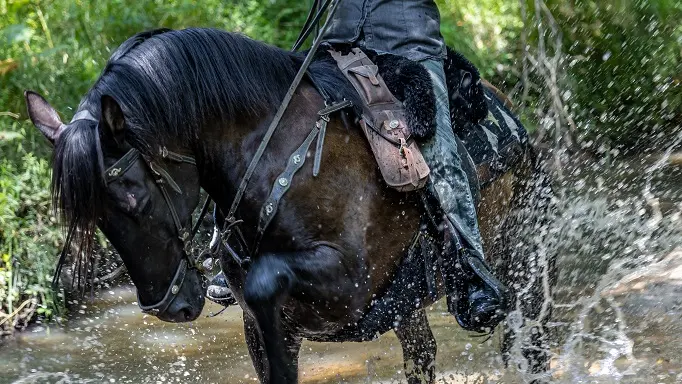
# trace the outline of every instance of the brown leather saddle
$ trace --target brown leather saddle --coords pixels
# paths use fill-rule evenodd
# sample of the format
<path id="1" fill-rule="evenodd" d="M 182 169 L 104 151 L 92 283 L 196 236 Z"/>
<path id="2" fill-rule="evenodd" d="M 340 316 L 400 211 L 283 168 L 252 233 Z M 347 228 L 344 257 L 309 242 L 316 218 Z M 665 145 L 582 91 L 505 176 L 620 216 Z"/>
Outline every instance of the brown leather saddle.
<path id="1" fill-rule="evenodd" d="M 347 55 L 337 51 L 329 50 L 330 54 L 335 60 L 340 70 L 356 90 L 363 101 L 360 125 L 367 138 L 378 164 L 381 173 L 387 185 L 400 191 L 412 191 L 422 188 L 427 182 L 430 171 L 417 145 L 411 136 L 409 127 L 407 126 L 404 105 L 390 91 L 378 71 L 378 67 L 359 48 L 353 48 Z"/>

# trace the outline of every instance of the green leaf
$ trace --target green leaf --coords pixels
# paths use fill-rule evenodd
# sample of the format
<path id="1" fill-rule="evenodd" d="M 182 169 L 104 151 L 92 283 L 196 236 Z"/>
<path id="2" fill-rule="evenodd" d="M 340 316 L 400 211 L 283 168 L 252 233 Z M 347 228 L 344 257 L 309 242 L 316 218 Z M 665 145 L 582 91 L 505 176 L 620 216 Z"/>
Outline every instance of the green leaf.
<path id="1" fill-rule="evenodd" d="M 23 138 L 23 137 L 20 133 L 16 132 L 6 131 L 0 131 L 0 141 L 9 141 L 21 138 Z"/>
<path id="2" fill-rule="evenodd" d="M 23 42 L 29 42 L 35 33 L 33 30 L 24 24 L 14 24 L 16 25 L 11 25 L 1 30 L 0 29 L 0 34 L 8 44 L 13 44 Z"/>

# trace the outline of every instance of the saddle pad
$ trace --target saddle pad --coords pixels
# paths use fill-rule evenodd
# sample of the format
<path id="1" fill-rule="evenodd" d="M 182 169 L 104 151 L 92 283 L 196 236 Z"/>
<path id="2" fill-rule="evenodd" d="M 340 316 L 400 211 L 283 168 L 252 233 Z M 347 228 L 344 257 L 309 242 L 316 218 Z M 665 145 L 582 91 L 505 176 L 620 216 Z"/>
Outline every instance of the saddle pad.
<path id="1" fill-rule="evenodd" d="M 520 161 L 526 152 L 529 144 L 527 132 L 520 121 L 508 109 L 507 102 L 498 95 L 495 89 L 485 87 L 484 92 L 486 102 L 488 106 L 488 116 L 479 123 L 470 123 L 456 134 L 463 142 L 476 167 L 481 190 L 490 184 Z"/>

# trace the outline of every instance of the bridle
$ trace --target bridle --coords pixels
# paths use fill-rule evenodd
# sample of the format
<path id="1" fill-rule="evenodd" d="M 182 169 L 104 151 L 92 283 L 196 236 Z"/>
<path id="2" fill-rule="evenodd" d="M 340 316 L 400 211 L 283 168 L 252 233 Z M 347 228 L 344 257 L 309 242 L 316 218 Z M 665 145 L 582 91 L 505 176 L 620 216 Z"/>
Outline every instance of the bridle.
<path id="1" fill-rule="evenodd" d="M 178 238 L 182 243 L 183 256 L 177 268 L 173 278 L 162 300 L 152 305 L 142 305 L 138 297 L 138 305 L 144 313 L 157 316 L 165 312 L 180 291 L 185 279 L 188 269 L 201 269 L 199 261 L 191 256 L 192 242 L 210 205 L 210 196 L 204 202 L 201 212 L 194 226 L 190 224 L 186 227 L 182 225 L 175 206 L 168 191 L 167 186 L 180 195 L 182 190 L 169 173 L 160 165 L 143 155 L 139 150 L 133 148 L 128 151 L 110 167 L 104 171 L 104 183 L 108 185 L 123 176 L 141 157 L 154 178 L 154 182 L 160 190 L 171 214 L 177 232 Z M 165 147 L 160 147 L 159 154 L 162 159 L 170 162 L 190 164 L 196 166 L 196 162 L 193 157 L 180 154 L 169 150 Z M 71 224 L 53 279 L 53 289 L 55 289 L 68 252 L 70 240 L 76 227 Z M 78 120 L 86 120 L 99 124 L 99 120 L 95 118 L 88 110 L 82 110 L 75 114 L 71 122 L 72 123 Z M 101 154 L 101 148 L 97 149 Z M 99 126 L 94 129 L 98 130 Z"/>
<path id="2" fill-rule="evenodd" d="M 176 209 L 170 196 L 167 186 L 180 195 L 182 190 L 169 173 L 161 166 L 152 160 L 143 156 L 137 149 L 132 148 L 110 167 L 104 173 L 106 185 L 115 181 L 126 173 L 135 163 L 141 157 L 154 178 L 155 183 L 161 192 L 171 214 L 179 239 L 182 243 L 183 257 L 178 266 L 168 289 L 162 300 L 152 305 L 142 305 L 138 295 L 138 304 L 142 312 L 152 315 L 157 316 L 165 312 L 180 291 L 188 269 L 198 269 L 197 262 L 191 255 L 192 242 L 208 209 L 208 198 L 196 223 L 192 227 L 190 218 L 190 225 L 186 227 L 182 225 Z M 196 166 L 195 158 L 170 151 L 165 147 L 161 147 L 159 154 L 162 159 L 172 162 L 190 164 Z"/>

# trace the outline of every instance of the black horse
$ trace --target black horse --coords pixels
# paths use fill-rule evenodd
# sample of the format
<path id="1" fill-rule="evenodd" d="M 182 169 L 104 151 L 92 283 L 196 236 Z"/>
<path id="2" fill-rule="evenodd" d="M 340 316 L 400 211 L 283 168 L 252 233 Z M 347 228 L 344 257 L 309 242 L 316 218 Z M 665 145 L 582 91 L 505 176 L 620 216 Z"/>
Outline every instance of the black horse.
<path id="1" fill-rule="evenodd" d="M 241 178 L 279 104 L 304 58 L 233 33 L 207 29 L 189 29 L 180 31 L 161 30 L 139 34 L 124 42 L 111 57 L 98 80 L 84 97 L 72 122 L 64 125 L 55 110 L 37 93 L 26 92 L 30 118 L 54 146 L 53 199 L 72 229 L 69 239 L 81 253 L 88 254 L 94 232 L 98 226 L 119 252 L 138 291 L 140 307 L 166 321 L 192 321 L 200 315 L 205 300 L 200 271 L 188 265 L 186 232 L 203 187 L 224 213 L 230 207 Z M 297 381 L 297 358 L 302 339 L 359 340 L 343 333 L 361 323 L 366 312 L 383 297 L 396 278 L 414 236 L 420 229 L 421 204 L 414 196 L 389 189 L 383 184 L 364 136 L 353 119 L 341 119 L 337 113 L 328 125 L 320 176 L 312 178 L 310 160 L 295 177 L 247 270 L 226 254 L 222 261 L 231 287 L 243 309 L 245 333 L 251 356 L 261 382 L 288 383 Z M 527 152 L 515 167 L 483 190 L 478 212 L 486 249 L 499 277 L 514 283 L 519 317 L 537 320 L 532 336 L 520 345 L 530 359 L 532 372 L 541 372 L 548 367 L 544 325 L 549 317 L 553 263 L 516 236 L 523 227 L 532 230 L 542 223 L 527 213 L 535 209 L 547 186 L 533 156 Z M 241 219 L 247 243 L 253 240 L 260 209 L 289 155 L 307 138 L 325 102 L 308 80 L 298 88 L 249 185 L 236 216 Z M 392 326 L 402 344 L 409 382 L 433 382 L 436 345 L 423 308 L 434 300 L 425 300 Z M 319 88 L 336 98 L 354 99 L 352 88 L 330 60 L 315 60 L 309 70 Z M 512 341 L 514 333 L 508 331 L 506 339 Z"/>

